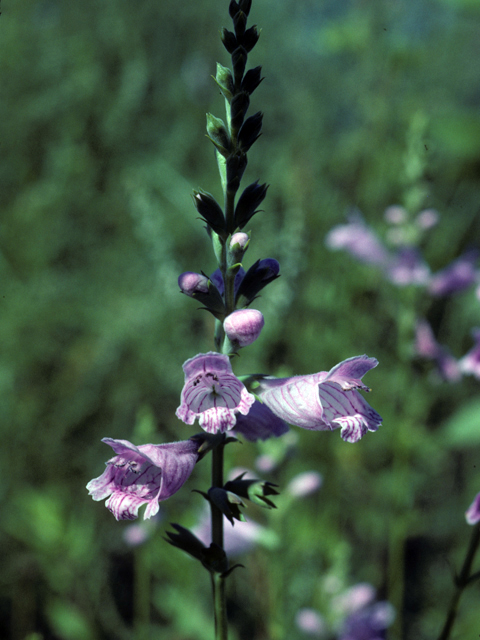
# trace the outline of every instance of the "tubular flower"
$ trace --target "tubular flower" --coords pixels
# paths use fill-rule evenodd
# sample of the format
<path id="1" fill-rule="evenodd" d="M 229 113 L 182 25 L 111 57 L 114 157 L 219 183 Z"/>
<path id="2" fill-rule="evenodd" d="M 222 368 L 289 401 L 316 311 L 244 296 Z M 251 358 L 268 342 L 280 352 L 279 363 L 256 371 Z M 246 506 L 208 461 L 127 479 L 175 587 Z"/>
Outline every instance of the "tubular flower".
<path id="1" fill-rule="evenodd" d="M 370 390 L 360 381 L 364 374 L 378 364 L 377 360 L 364 355 L 350 358 L 337 365 L 328 372 L 321 372 L 314 374 L 281 379 L 265 378 L 261 380 L 259 388 L 256 392 L 267 407 L 277 416 L 289 423 L 309 430 L 332 430 L 340 427 L 342 439 L 348 442 L 357 442 L 369 431 L 376 431 L 382 422 L 381 418 L 355 389 Z"/>
<path id="2" fill-rule="evenodd" d="M 236 413 L 247 415 L 255 399 L 253 395 L 249 393 L 243 384 L 233 373 L 228 356 L 212 352 L 205 354 L 200 354 L 186 361 L 183 366 L 185 377 L 185 384 L 181 394 L 181 403 L 176 412 L 177 417 L 187 424 L 193 424 L 197 417 L 200 425 L 208 433 L 223 433 L 233 428 L 236 422 Z"/>
<path id="3" fill-rule="evenodd" d="M 86 485 L 89 493 L 96 502 L 108 498 L 106 506 L 118 520 L 132 520 L 138 518 L 138 510 L 141 505 L 147 504 L 143 519 L 149 519 L 159 511 L 159 503 L 177 492 L 190 476 L 197 461 L 199 443 L 190 440 L 159 445 L 149 444 L 136 446 L 125 440 L 105 438 L 101 441 L 112 447 L 116 455 L 106 462 L 107 467 L 103 474 Z"/>

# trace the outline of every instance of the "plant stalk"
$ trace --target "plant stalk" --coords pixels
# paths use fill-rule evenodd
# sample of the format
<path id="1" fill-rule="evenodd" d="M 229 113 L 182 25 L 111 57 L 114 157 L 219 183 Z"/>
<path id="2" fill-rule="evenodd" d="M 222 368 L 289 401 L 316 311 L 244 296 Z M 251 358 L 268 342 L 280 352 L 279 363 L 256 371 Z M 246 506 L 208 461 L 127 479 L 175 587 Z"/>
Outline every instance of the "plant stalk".
<path id="1" fill-rule="evenodd" d="M 443 628 L 438 640 L 448 640 L 455 622 L 458 610 L 458 605 L 463 591 L 470 582 L 471 575 L 470 574 L 473 561 L 480 542 L 480 523 L 474 527 L 465 559 L 460 573 L 455 582 L 456 588 L 452 597 L 446 620 Z"/>

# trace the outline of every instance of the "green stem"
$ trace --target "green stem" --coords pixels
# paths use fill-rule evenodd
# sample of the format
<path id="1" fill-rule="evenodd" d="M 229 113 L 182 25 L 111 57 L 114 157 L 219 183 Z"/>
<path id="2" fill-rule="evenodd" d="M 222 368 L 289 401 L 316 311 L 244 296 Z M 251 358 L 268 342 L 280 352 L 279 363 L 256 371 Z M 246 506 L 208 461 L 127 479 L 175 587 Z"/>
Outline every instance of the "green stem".
<path id="1" fill-rule="evenodd" d="M 447 640 L 450 636 L 457 615 L 459 600 L 466 586 L 469 585 L 471 568 L 474 558 L 480 542 L 480 524 L 477 524 L 473 530 L 469 545 L 462 569 L 456 581 L 456 588 L 452 597 L 446 620 L 442 632 L 437 640 Z"/>
<path id="2" fill-rule="evenodd" d="M 215 622 L 215 640 L 228 640 L 228 634 L 226 610 L 225 580 L 220 573 L 211 573 L 212 582 L 212 586 L 214 602 Z"/>
<path id="3" fill-rule="evenodd" d="M 212 487 L 222 487 L 224 483 L 223 480 L 223 453 L 224 445 L 222 443 L 213 449 L 212 456 Z M 220 509 L 211 503 L 212 540 L 212 542 L 223 548 L 223 515 Z"/>
<path id="4" fill-rule="evenodd" d="M 214 606 L 215 628 L 215 640 L 227 640 L 228 636 L 226 606 L 225 578 L 220 573 L 212 572 L 211 577 Z M 223 487 L 224 445 L 220 444 L 212 450 L 212 487 Z M 211 503 L 211 509 L 212 537 L 212 542 L 223 549 L 224 544 L 223 519 L 223 515 L 220 509 Z"/>

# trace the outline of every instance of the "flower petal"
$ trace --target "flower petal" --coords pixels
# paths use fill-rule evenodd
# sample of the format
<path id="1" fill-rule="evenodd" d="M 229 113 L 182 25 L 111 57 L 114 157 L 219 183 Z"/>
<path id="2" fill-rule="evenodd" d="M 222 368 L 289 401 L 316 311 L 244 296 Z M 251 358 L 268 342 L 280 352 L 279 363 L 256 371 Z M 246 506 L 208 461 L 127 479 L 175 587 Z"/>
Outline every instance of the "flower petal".
<path id="1" fill-rule="evenodd" d="M 177 417 L 187 424 L 192 424 L 198 418 L 200 426 L 209 433 L 223 433 L 233 428 L 236 422 L 236 413 L 247 415 L 255 399 L 253 395 L 249 393 L 242 382 L 233 374 L 229 358 L 225 355 L 210 352 L 206 354 L 199 354 L 184 363 L 185 383 L 181 395 L 181 403 L 176 412 Z"/>
<path id="2" fill-rule="evenodd" d="M 127 441 L 106 438 L 102 441 L 112 447 L 117 454 L 107 462 L 107 468 L 101 476 L 89 482 L 87 487 L 94 500 L 101 500 L 110 496 L 106 503 L 107 508 L 111 511 L 117 520 L 126 519 L 131 520 L 137 517 L 139 507 L 143 504 L 148 504 L 143 519 L 148 519 L 159 511 L 159 501 L 165 500 L 178 490 L 189 477 L 197 461 L 199 443 L 191 440 L 160 445 L 151 444 L 136 446 Z"/>
<path id="3" fill-rule="evenodd" d="M 273 436 L 278 437 L 287 432 L 289 428 L 286 422 L 277 416 L 264 404 L 258 401 L 255 401 L 246 416 L 241 415 L 237 415 L 236 423 L 234 429 L 234 434 L 240 434 L 250 441 L 265 440 Z"/>
<path id="4" fill-rule="evenodd" d="M 360 379 L 371 369 L 378 365 L 378 360 L 364 355 L 349 358 L 338 364 L 329 371 L 326 379 L 337 383 L 345 390 L 359 388 L 369 391 L 370 390 Z"/>

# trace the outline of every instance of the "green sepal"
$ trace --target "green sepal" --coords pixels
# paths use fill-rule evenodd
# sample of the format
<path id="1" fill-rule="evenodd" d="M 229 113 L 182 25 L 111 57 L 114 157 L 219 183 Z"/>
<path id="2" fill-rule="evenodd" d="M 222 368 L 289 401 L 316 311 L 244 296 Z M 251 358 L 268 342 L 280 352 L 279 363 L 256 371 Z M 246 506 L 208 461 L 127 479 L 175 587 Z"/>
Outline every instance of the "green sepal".
<path id="1" fill-rule="evenodd" d="M 226 185 L 227 191 L 234 193 L 238 190 L 242 178 L 248 162 L 247 155 L 239 150 L 226 158 Z M 227 232 L 231 234 L 233 233 L 237 225 L 232 228 L 227 228 Z"/>
<path id="2" fill-rule="evenodd" d="M 216 76 L 214 79 L 224 97 L 229 103 L 232 99 L 234 92 L 234 82 L 232 73 L 229 68 L 224 66 L 217 62 L 217 69 Z"/>
<path id="3" fill-rule="evenodd" d="M 232 132 L 237 132 L 241 128 L 245 118 L 250 102 L 249 93 L 242 91 L 237 94 L 233 97 L 231 104 L 231 114 L 230 119 Z"/>
<path id="4" fill-rule="evenodd" d="M 204 431 L 194 435 L 188 439 L 194 442 L 199 443 L 198 452 L 199 456 L 198 461 L 200 461 L 205 455 L 218 446 L 226 444 L 226 433 L 221 433 L 211 434 Z"/>
<path id="5" fill-rule="evenodd" d="M 171 523 L 172 527 L 177 530 L 177 533 L 169 532 L 165 532 L 168 537 L 163 539 L 173 546 L 174 546 L 184 551 L 193 557 L 204 563 L 204 558 L 207 547 L 192 533 L 187 529 L 175 523 Z"/>
<path id="6" fill-rule="evenodd" d="M 258 41 L 259 37 L 260 37 L 260 33 L 257 29 L 256 24 L 250 28 L 246 30 L 241 43 L 247 52 L 250 52 L 254 47 Z"/>
<path id="7" fill-rule="evenodd" d="M 195 292 L 190 297 L 204 305 L 203 308 L 211 313 L 222 322 L 226 313 L 225 304 L 222 296 L 213 282 L 208 278 L 208 293 L 200 292 Z"/>
<path id="8" fill-rule="evenodd" d="M 193 198 L 194 205 L 202 218 L 212 229 L 218 235 L 226 237 L 226 225 L 223 211 L 213 196 L 209 193 L 202 190 L 196 191 L 194 189 L 192 198 Z"/>
<path id="9" fill-rule="evenodd" d="M 240 507 L 244 507 L 245 505 L 241 498 L 232 492 L 219 487 L 213 487 L 209 489 L 208 494 L 202 494 L 223 513 L 226 518 L 234 525 L 234 519 L 245 522 L 246 520 L 240 510 Z"/>
<path id="10" fill-rule="evenodd" d="M 209 113 L 206 114 L 207 122 L 207 136 L 215 146 L 219 153 L 226 157 L 229 155 L 232 148 L 232 144 L 230 136 L 222 119 L 216 117 Z"/>
<path id="11" fill-rule="evenodd" d="M 270 509 L 277 507 L 267 496 L 279 495 L 279 492 L 274 488 L 278 486 L 270 482 L 257 479 L 243 479 L 244 472 L 232 481 L 227 482 L 224 486 L 225 490 L 233 492 L 239 496 L 249 500 L 262 507 Z"/>
<path id="12" fill-rule="evenodd" d="M 243 75 L 245 71 L 248 55 L 247 51 L 245 47 L 240 45 L 233 52 L 231 57 L 232 61 L 233 71 L 236 87 L 241 86 Z"/>
<path id="13" fill-rule="evenodd" d="M 232 54 L 233 52 L 238 46 L 237 40 L 234 33 L 226 29 L 227 28 L 222 28 L 221 37 L 222 42 L 228 53 Z"/>

